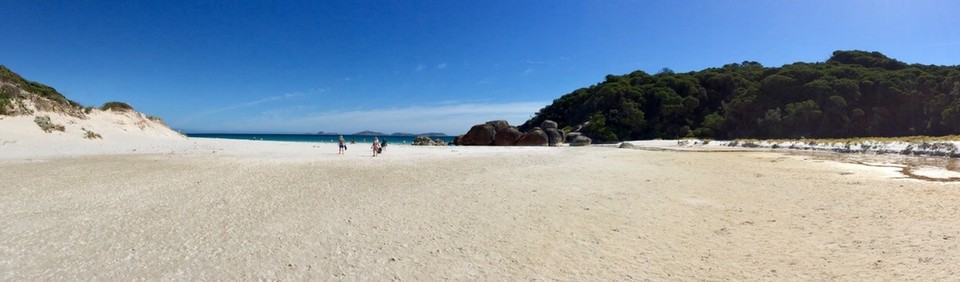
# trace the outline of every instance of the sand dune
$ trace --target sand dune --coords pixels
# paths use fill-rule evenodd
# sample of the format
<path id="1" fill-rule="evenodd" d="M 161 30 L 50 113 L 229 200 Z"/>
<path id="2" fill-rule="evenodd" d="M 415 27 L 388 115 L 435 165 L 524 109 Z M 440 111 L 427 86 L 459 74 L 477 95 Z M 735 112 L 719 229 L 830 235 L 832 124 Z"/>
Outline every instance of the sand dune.
<path id="1" fill-rule="evenodd" d="M 70 157 L 16 154 L 0 155 L 0 177 L 6 184 L 0 190 L 0 276 L 5 280 L 125 279 L 283 279 L 548 280 L 771 280 L 956 280 L 960 239 L 960 192 L 954 184 L 925 182 L 901 178 L 896 168 L 864 166 L 768 152 L 732 152 L 712 153 L 630 150 L 605 147 L 559 148 L 436 147 L 389 146 L 382 156 L 372 159 L 360 144 L 350 147 L 346 156 L 336 155 L 336 144 L 323 144 L 187 139 L 123 154 L 81 154 Z"/>
<path id="2" fill-rule="evenodd" d="M 21 102 L 34 114 L 15 116 L 0 115 L 0 159 L 43 157 L 55 157 L 104 154 L 129 153 L 143 150 L 156 153 L 188 140 L 185 136 L 169 128 L 159 120 L 155 120 L 135 111 L 104 111 L 94 108 L 82 118 L 62 113 L 37 110 L 28 99 Z M 35 117 L 49 117 L 52 123 L 63 126 L 63 131 L 44 132 L 35 121 Z M 86 137 L 88 131 L 95 133 L 100 137 L 90 139 Z"/>

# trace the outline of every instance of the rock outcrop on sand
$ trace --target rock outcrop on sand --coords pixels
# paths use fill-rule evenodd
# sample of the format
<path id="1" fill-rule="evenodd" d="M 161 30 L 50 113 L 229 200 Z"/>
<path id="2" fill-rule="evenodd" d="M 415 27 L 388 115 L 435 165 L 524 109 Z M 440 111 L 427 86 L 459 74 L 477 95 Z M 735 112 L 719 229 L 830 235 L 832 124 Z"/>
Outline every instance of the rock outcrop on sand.
<path id="1" fill-rule="evenodd" d="M 492 145 L 496 134 L 496 130 L 494 126 L 490 124 L 479 124 L 472 127 L 463 137 L 460 141 L 470 145 Z"/>
<path id="2" fill-rule="evenodd" d="M 540 127 L 545 130 L 548 129 L 557 129 L 558 124 L 554 121 L 550 120 L 546 120 L 541 123 Z"/>
<path id="3" fill-rule="evenodd" d="M 526 133 L 517 141 L 516 146 L 546 146 L 549 144 L 547 135 L 541 128 L 537 127 Z"/>
<path id="4" fill-rule="evenodd" d="M 592 139 L 582 135 L 577 135 L 571 142 L 567 142 L 572 146 L 586 146 L 591 144 L 592 143 Z"/>
<path id="5" fill-rule="evenodd" d="M 551 120 L 547 120 L 541 123 L 541 127 L 537 127 L 527 132 L 522 132 L 504 120 L 495 120 L 480 124 L 474 125 L 466 134 L 458 136 L 454 139 L 453 143 L 457 145 L 465 145 L 486 146 L 490 145 L 501 146 L 560 146 L 564 143 L 571 143 L 571 146 L 583 146 L 591 144 L 590 138 L 583 136 L 578 132 L 574 132 L 567 134 L 564 131 L 557 128 L 557 123 Z M 566 135 L 573 134 L 580 138 L 570 137 Z M 577 141 L 572 144 L 571 141 Z"/>
<path id="6" fill-rule="evenodd" d="M 494 130 L 499 131 L 504 130 L 511 127 L 507 121 L 505 120 L 492 120 L 494 121 L 489 121 L 485 123 L 488 124 L 494 127 Z"/>
<path id="7" fill-rule="evenodd" d="M 541 123 L 540 127 L 547 136 L 548 138 L 548 146 L 557 146 L 563 142 L 563 134 L 559 131 L 557 127 L 557 123 L 551 120 L 546 120 Z"/>
<path id="8" fill-rule="evenodd" d="M 495 136 L 494 145 L 499 146 L 512 146 L 516 144 L 516 142 L 524 135 L 515 127 L 509 127 L 497 131 Z"/>
<path id="9" fill-rule="evenodd" d="M 445 146 L 448 144 L 442 139 L 438 138 L 435 140 L 431 140 L 429 136 L 423 135 L 419 136 L 417 136 L 411 144 L 415 146 Z"/>
<path id="10" fill-rule="evenodd" d="M 547 136 L 548 138 L 548 145 L 551 146 L 558 146 L 563 143 L 563 139 L 562 134 L 558 129 L 552 128 L 548 128 L 543 130 Z"/>

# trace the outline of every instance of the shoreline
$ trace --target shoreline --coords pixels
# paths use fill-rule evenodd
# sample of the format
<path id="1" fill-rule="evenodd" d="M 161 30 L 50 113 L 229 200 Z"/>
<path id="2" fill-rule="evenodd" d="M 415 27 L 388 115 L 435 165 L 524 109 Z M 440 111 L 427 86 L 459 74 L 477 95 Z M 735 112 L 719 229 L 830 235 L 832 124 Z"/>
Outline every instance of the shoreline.
<path id="1" fill-rule="evenodd" d="M 230 139 L 195 137 L 176 139 L 141 136 L 118 141 L 94 140 L 48 140 L 21 147 L 18 142 L 6 140 L 0 146 L 0 162 L 50 160 L 95 156 L 147 155 L 170 156 L 219 156 L 225 158 L 236 158 L 260 162 L 304 162 L 329 160 L 331 155 L 336 156 L 336 143 L 316 142 Z M 586 147 L 616 150 L 631 149 L 650 151 L 670 151 L 694 153 L 743 153 L 760 152 L 794 154 L 847 163 L 864 165 L 879 164 L 897 167 L 904 177 L 925 181 L 940 182 L 960 182 L 960 159 L 951 157 L 949 146 L 939 145 L 934 149 L 927 145 L 919 145 L 907 142 L 884 142 L 866 141 L 874 144 L 862 148 L 885 148 L 872 151 L 858 150 L 847 150 L 850 146 L 844 143 L 826 144 L 811 144 L 798 141 L 771 142 L 767 141 L 713 141 L 705 144 L 700 140 L 655 140 L 629 141 L 613 144 L 597 144 Z M 545 152 L 576 149 L 568 146 L 556 147 L 482 146 L 416 146 L 400 143 L 391 143 L 380 158 L 395 159 L 439 158 L 468 155 L 503 155 L 521 152 Z M 365 143 L 348 144 L 347 154 L 340 158 L 370 157 Z M 921 148 L 925 149 L 909 150 L 910 154 L 904 153 L 907 148 Z M 955 142 L 940 142 L 939 144 L 952 144 Z"/>
<path id="2" fill-rule="evenodd" d="M 850 145 L 846 143 L 812 144 L 801 141 L 784 141 L 780 142 L 760 141 L 714 141 L 704 144 L 702 140 L 689 139 L 685 140 L 663 140 L 629 141 L 621 142 L 617 146 L 622 149 L 700 153 L 765 152 L 815 157 L 819 159 L 859 165 L 879 167 L 895 167 L 903 177 L 923 181 L 950 183 L 960 183 L 960 156 L 951 152 L 952 148 L 941 144 L 960 144 L 960 142 L 952 141 L 937 142 L 936 148 L 925 143 L 865 141 L 864 143 L 873 144 L 865 146 L 857 145 L 856 150 L 849 149 Z M 859 149 L 872 147 L 877 149 Z M 911 148 L 922 148 L 916 150 Z"/>
<path id="3" fill-rule="evenodd" d="M 267 134 L 245 133 L 185 133 L 186 137 L 193 138 L 220 139 L 233 140 L 279 141 L 296 142 L 337 143 L 339 135 L 315 134 Z M 373 138 L 377 137 L 380 141 L 387 140 L 389 144 L 411 144 L 419 136 L 409 136 L 405 135 L 401 136 L 383 135 L 345 135 L 342 136 L 349 142 L 353 140 L 359 142 L 355 144 L 367 142 L 372 142 Z M 433 140 L 440 139 L 450 143 L 457 136 L 428 136 Z"/>
<path id="4" fill-rule="evenodd" d="M 617 144 L 621 146 L 626 143 L 632 146 L 646 148 L 701 148 L 718 149 L 727 147 L 734 148 L 806 151 L 826 151 L 838 153 L 852 154 L 904 155 L 960 158 L 960 141 L 942 140 L 920 141 L 881 141 L 888 138 L 861 138 L 856 141 L 839 141 L 835 142 L 816 140 L 812 141 L 800 140 L 726 140 L 712 141 L 696 139 L 662 140 L 649 140 L 625 141 Z"/>

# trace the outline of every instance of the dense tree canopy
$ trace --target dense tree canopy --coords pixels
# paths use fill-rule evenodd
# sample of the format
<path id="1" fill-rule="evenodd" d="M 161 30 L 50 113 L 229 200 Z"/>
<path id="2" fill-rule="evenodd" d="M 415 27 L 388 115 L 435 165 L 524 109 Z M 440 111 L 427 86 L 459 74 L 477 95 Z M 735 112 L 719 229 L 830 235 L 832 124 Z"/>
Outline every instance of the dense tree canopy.
<path id="1" fill-rule="evenodd" d="M 686 73 L 678 73 L 665 69 L 654 75 L 639 71 L 620 76 L 608 75 L 603 82 L 562 96 L 538 112 L 520 128 L 526 131 L 547 119 L 557 121 L 561 127 L 581 127 L 583 133 L 599 141 L 694 137 L 709 138 L 796 138 L 801 137 L 834 138 L 865 136 L 943 135 L 960 133 L 960 67 L 906 64 L 876 52 L 852 51 L 836 51 L 826 63 L 797 63 L 776 67 L 764 67 L 756 62 L 746 62 Z"/>

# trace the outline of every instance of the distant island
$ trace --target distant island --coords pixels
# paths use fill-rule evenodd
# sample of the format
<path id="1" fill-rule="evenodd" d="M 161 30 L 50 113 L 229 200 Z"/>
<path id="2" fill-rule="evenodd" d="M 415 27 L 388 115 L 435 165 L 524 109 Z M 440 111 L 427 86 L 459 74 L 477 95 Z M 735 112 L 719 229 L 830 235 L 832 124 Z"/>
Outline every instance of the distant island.
<path id="1" fill-rule="evenodd" d="M 355 133 L 352 135 L 363 136 L 383 136 L 387 134 L 385 134 L 380 132 L 370 131 L 362 131 L 360 132 Z"/>
<path id="2" fill-rule="evenodd" d="M 418 136 L 422 136 L 437 137 L 446 137 L 450 136 L 444 133 L 430 132 L 432 133 L 426 133 L 418 134 Z"/>
<path id="3" fill-rule="evenodd" d="M 412 133 L 398 132 L 390 134 L 374 131 L 365 130 L 363 131 L 351 134 L 343 134 L 335 132 L 330 132 L 318 131 L 315 135 L 343 135 L 366 136 L 381 136 L 404 137 L 426 136 L 431 137 L 448 137 L 450 136 L 444 133 L 433 132 L 417 134 Z"/>
<path id="4" fill-rule="evenodd" d="M 436 132 L 426 133 L 417 134 L 409 133 L 397 132 L 392 134 L 389 136 L 402 137 L 420 136 L 437 137 L 445 137 L 449 136 L 444 133 L 434 133 Z"/>
<path id="5" fill-rule="evenodd" d="M 398 132 L 391 134 L 387 134 L 380 132 L 366 130 L 352 134 L 358 136 L 384 136 L 405 137 L 418 136 L 441 137 L 447 137 L 448 135 L 441 133 L 426 133 L 418 134 Z"/>

